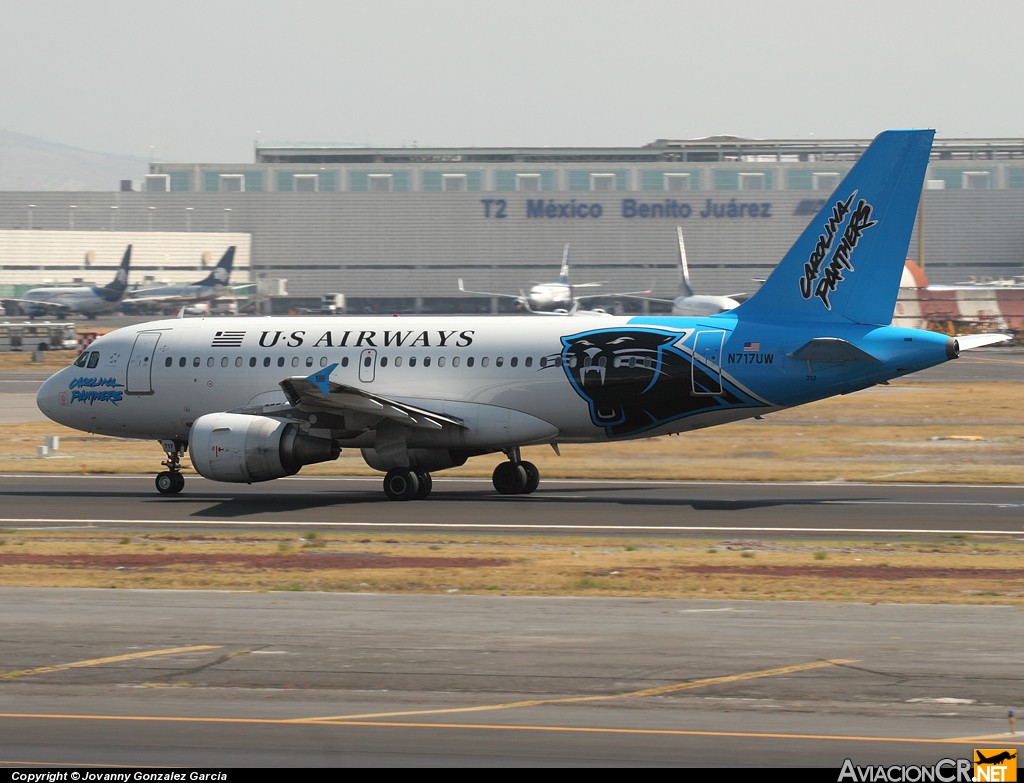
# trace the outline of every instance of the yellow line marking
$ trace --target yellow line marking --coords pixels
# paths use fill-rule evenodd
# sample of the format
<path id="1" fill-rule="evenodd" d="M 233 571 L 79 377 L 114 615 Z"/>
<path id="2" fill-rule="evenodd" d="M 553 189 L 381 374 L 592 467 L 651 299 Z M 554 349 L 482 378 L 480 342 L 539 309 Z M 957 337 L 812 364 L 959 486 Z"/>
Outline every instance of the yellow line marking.
<path id="1" fill-rule="evenodd" d="M 857 659 L 835 659 L 818 661 L 739 674 L 704 679 L 619 694 L 611 694 L 551 699 L 540 699 L 500 704 L 458 708 L 361 714 L 302 719 L 295 721 L 328 721 L 438 714 L 448 714 L 498 710 L 553 704 L 564 704 L 597 701 L 605 701 L 654 696 L 722 684 L 792 673 L 833 666 L 846 665 L 857 662 Z"/>
<path id="2" fill-rule="evenodd" d="M 6 672 L 0 672 L 0 680 L 17 678 L 77 668 L 101 665 L 111 663 L 186 652 L 192 652 L 218 649 L 222 647 L 203 645 L 150 651 L 68 663 L 58 665 L 18 671 Z"/>

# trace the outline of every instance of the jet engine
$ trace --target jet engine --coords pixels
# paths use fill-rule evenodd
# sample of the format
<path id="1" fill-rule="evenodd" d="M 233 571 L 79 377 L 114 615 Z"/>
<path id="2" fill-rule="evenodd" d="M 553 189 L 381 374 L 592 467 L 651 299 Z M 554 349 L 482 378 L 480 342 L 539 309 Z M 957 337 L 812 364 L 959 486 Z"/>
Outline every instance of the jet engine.
<path id="1" fill-rule="evenodd" d="M 201 416 L 193 424 L 189 441 L 189 453 L 192 464 L 202 477 L 225 482 L 252 483 L 293 475 L 298 472 L 302 466 L 337 459 L 342 451 L 335 441 L 310 435 L 304 432 L 297 423 L 275 418 L 231 413 L 215 413 Z"/>

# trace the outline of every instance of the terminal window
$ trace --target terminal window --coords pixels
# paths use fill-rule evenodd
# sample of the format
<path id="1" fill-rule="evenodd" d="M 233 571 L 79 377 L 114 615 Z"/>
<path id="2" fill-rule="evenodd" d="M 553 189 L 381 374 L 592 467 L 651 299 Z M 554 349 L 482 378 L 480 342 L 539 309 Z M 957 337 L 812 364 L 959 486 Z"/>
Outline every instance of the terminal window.
<path id="1" fill-rule="evenodd" d="M 516 174 L 516 185 L 518 191 L 536 192 L 540 190 L 541 179 L 539 174 Z"/>
<path id="2" fill-rule="evenodd" d="M 388 174 L 370 174 L 368 177 L 368 187 L 370 192 L 392 192 L 392 175 Z"/>
<path id="3" fill-rule="evenodd" d="M 690 174 L 686 173 L 668 173 L 664 175 L 664 190 L 674 192 L 687 191 L 692 190 Z"/>
<path id="4" fill-rule="evenodd" d="M 467 190 L 467 186 L 466 175 L 462 174 L 442 174 L 442 187 L 445 192 L 463 192 Z"/>
<path id="5" fill-rule="evenodd" d="M 591 189 L 594 191 L 614 191 L 616 188 L 616 179 L 614 174 L 604 173 L 598 174 L 591 174 Z"/>
<path id="6" fill-rule="evenodd" d="M 739 176 L 739 189 L 743 191 L 756 191 L 765 190 L 765 175 L 762 173 L 741 173 Z"/>
<path id="7" fill-rule="evenodd" d="M 244 192 L 244 177 L 241 175 L 227 174 L 219 175 L 220 192 Z"/>
<path id="8" fill-rule="evenodd" d="M 815 172 L 813 175 L 813 186 L 815 190 L 819 190 L 831 192 L 838 186 L 840 179 L 840 174 L 833 172 Z"/>
<path id="9" fill-rule="evenodd" d="M 295 174 L 294 179 L 295 192 L 318 192 L 319 178 L 317 174 Z"/>
<path id="10" fill-rule="evenodd" d="M 990 172 L 986 171 L 964 171 L 962 175 L 962 185 L 963 189 L 989 189 Z"/>

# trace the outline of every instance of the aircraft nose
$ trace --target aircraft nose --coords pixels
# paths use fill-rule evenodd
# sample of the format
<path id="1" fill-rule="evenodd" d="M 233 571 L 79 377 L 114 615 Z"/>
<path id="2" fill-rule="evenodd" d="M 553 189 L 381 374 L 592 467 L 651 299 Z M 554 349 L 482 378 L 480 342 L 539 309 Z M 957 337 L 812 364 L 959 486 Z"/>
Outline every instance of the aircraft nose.
<path id="1" fill-rule="evenodd" d="M 63 372 L 58 372 L 43 382 L 36 395 L 36 404 L 40 411 L 50 419 L 59 423 L 64 423 L 64 414 L 67 410 L 70 393 L 62 378 Z"/>

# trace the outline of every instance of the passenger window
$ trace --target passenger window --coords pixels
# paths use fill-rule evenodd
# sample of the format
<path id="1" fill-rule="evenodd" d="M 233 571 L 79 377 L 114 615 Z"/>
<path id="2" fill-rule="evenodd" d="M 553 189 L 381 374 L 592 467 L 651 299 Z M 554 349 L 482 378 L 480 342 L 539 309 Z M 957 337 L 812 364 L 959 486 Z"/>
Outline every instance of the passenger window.
<path id="1" fill-rule="evenodd" d="M 265 357 L 263 361 L 264 368 L 265 367 L 270 367 L 271 363 L 271 358 L 269 357 Z"/>
<path id="2" fill-rule="evenodd" d="M 328 361 L 326 357 L 321 357 L 320 360 L 320 367 L 326 367 Z"/>
<path id="3" fill-rule="evenodd" d="M 292 368 L 297 368 L 299 365 L 300 361 L 298 357 L 293 357 L 291 363 Z"/>
<path id="4" fill-rule="evenodd" d="M 277 365 L 279 367 L 284 367 L 285 363 L 285 356 L 284 358 L 283 356 L 278 358 Z"/>
<path id="5" fill-rule="evenodd" d="M 518 358 L 513 356 L 510 360 L 510 366 L 514 368 L 515 367 L 517 367 L 518 363 Z"/>
<path id="6" fill-rule="evenodd" d="M 401 367 L 403 359 L 401 356 L 397 356 L 399 357 L 395 357 L 394 363 L 396 368 L 397 367 Z"/>
<path id="7" fill-rule="evenodd" d="M 428 356 L 423 358 L 423 366 L 425 367 L 429 367 L 431 363 L 431 357 Z"/>
<path id="8" fill-rule="evenodd" d="M 314 361 L 312 356 L 307 356 L 305 362 L 305 366 L 308 368 L 312 368 L 313 366 Z"/>
<path id="9" fill-rule="evenodd" d="M 257 361 L 256 357 L 250 357 L 249 362 L 249 366 L 252 367 L 256 367 L 257 363 Z"/>
<path id="10" fill-rule="evenodd" d="M 167 357 L 165 361 L 165 367 L 171 367 L 173 363 L 173 361 L 172 357 Z"/>
<path id="11" fill-rule="evenodd" d="M 195 367 L 199 367 L 200 365 L 200 357 L 194 357 L 193 360 L 193 366 Z"/>
<path id="12" fill-rule="evenodd" d="M 341 362 L 341 366 L 343 367 L 347 367 L 349 363 L 349 359 L 347 356 L 342 358 Z"/>
<path id="13" fill-rule="evenodd" d="M 481 366 L 486 368 L 489 364 L 489 357 L 483 357 L 481 360 Z"/>
<path id="14" fill-rule="evenodd" d="M 386 357 L 381 357 L 380 362 L 380 366 L 382 367 L 386 367 L 388 363 L 388 357 L 384 356 Z"/>
<path id="15" fill-rule="evenodd" d="M 498 367 L 502 367 L 503 365 L 503 357 L 497 357 L 495 361 L 495 366 Z"/>
<path id="16" fill-rule="evenodd" d="M 226 357 L 222 357 L 221 363 L 221 367 L 225 368 L 229 366 L 229 361 L 228 357 L 224 356 Z"/>
<path id="17" fill-rule="evenodd" d="M 212 356 L 207 358 L 207 367 L 213 368 L 214 364 L 215 364 L 215 360 Z"/>
<path id="18" fill-rule="evenodd" d="M 443 357 L 443 356 L 438 358 L 438 362 L 437 363 L 439 367 L 444 367 L 446 362 L 446 357 Z"/>
<path id="19" fill-rule="evenodd" d="M 452 358 L 452 366 L 457 368 L 460 364 L 460 357 L 456 356 Z"/>
<path id="20" fill-rule="evenodd" d="M 99 352 L 90 352 L 89 360 L 88 358 L 87 368 L 90 369 L 97 367 L 100 355 L 99 356 Z"/>
<path id="21" fill-rule="evenodd" d="M 526 357 L 524 362 L 526 367 L 532 367 L 533 362 L 533 358 L 531 357 Z"/>
<path id="22" fill-rule="evenodd" d="M 180 357 L 179 360 L 179 367 L 185 367 L 187 361 L 186 357 Z"/>
<path id="23" fill-rule="evenodd" d="M 411 367 L 415 367 L 417 363 L 417 358 L 414 356 L 409 358 L 409 366 Z"/>
<path id="24" fill-rule="evenodd" d="M 475 361 L 474 357 L 467 357 L 467 367 L 473 367 L 475 362 Z"/>

